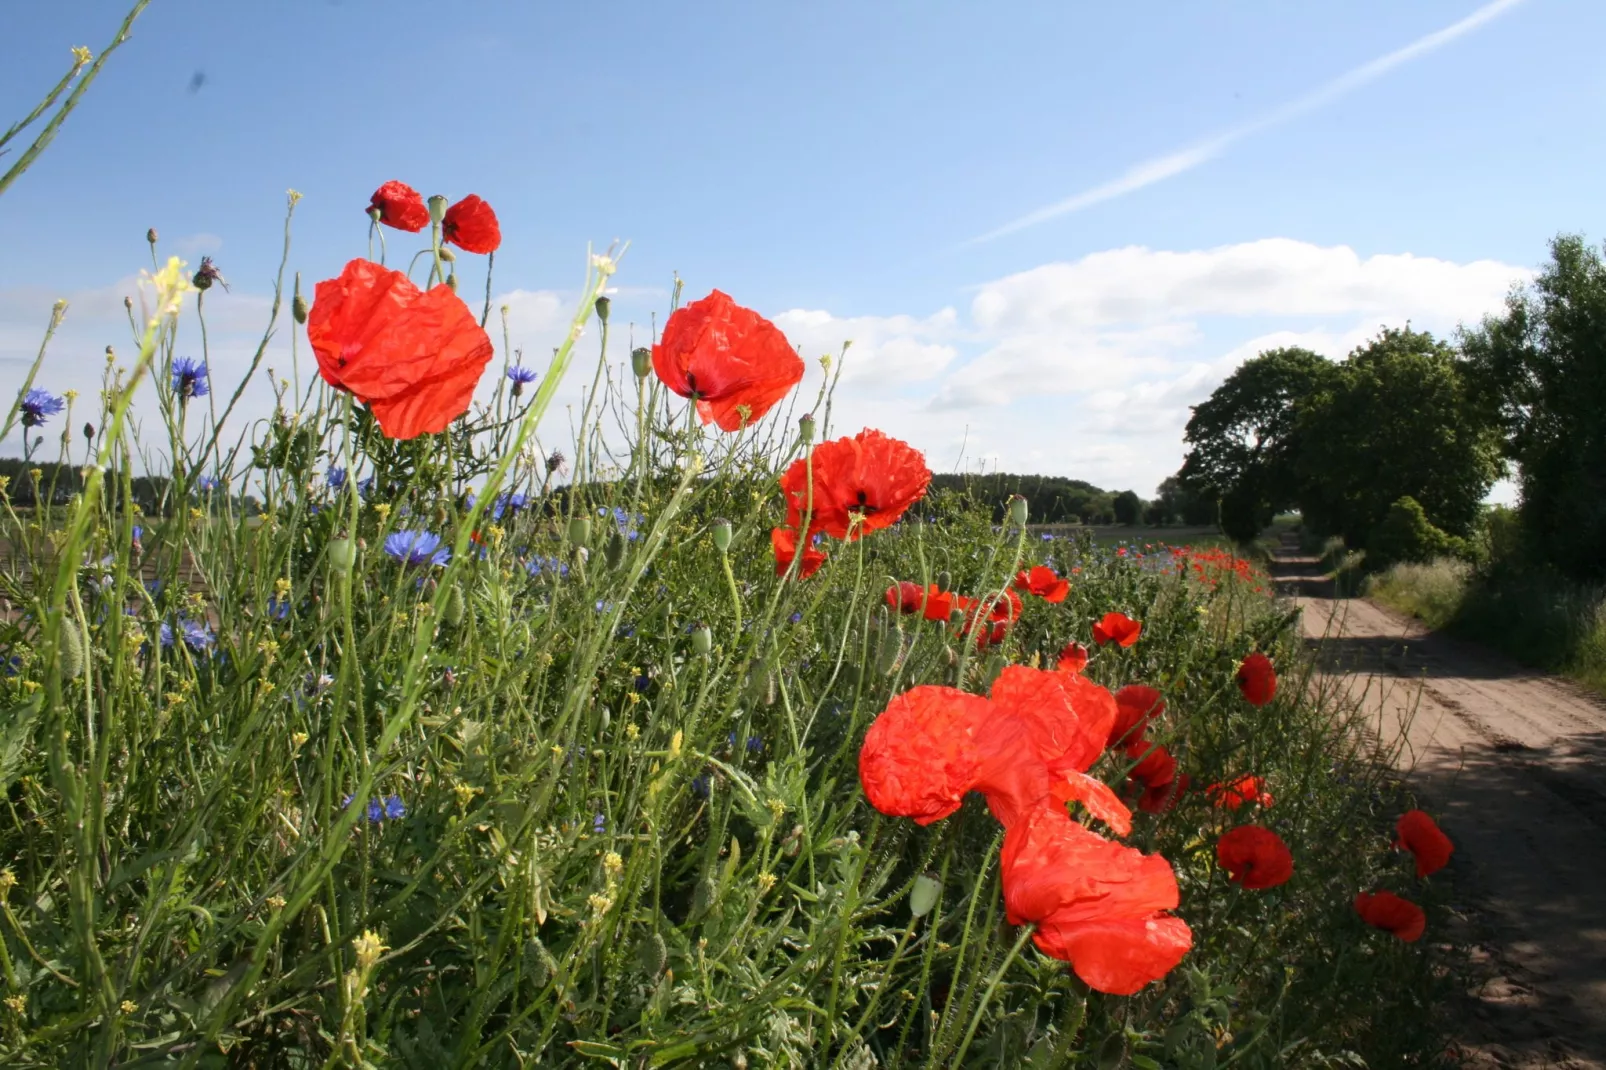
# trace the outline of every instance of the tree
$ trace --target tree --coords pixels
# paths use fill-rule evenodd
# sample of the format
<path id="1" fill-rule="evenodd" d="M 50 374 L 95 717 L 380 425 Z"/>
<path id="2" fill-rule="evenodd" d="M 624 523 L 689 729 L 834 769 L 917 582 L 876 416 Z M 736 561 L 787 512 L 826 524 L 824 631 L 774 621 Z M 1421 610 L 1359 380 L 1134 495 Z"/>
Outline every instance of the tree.
<path id="1" fill-rule="evenodd" d="M 1217 501 L 1241 520 L 1240 530 L 1258 516 L 1268 517 L 1294 504 L 1297 498 L 1298 412 L 1302 404 L 1332 380 L 1336 368 L 1327 358 L 1300 347 L 1266 350 L 1237 368 L 1202 404 L 1194 407 L 1183 437 L 1190 447 L 1179 476 L 1195 497 Z"/>
<path id="2" fill-rule="evenodd" d="M 1115 496 L 1112 505 L 1116 522 L 1123 525 L 1134 525 L 1139 522 L 1142 511 L 1142 501 L 1132 490 L 1125 490 Z"/>
<path id="3" fill-rule="evenodd" d="M 1462 334 L 1461 346 L 1479 394 L 1503 429 L 1505 454 L 1517 463 L 1521 496 L 1519 515 L 1526 540 L 1539 556 L 1574 577 L 1597 580 L 1606 577 L 1606 371 L 1606 267 L 1599 252 L 1579 236 L 1561 235 L 1551 242 L 1551 259 L 1529 288 L 1511 294 L 1504 315 L 1487 318 L 1480 327 Z"/>
<path id="4" fill-rule="evenodd" d="M 1402 329 L 1385 328 L 1378 337 L 1354 351 L 1322 389 L 1299 405 L 1296 430 L 1298 502 L 1307 524 L 1317 532 L 1342 535 L 1351 547 L 1364 547 L 1395 501 L 1408 496 L 1419 502 L 1428 521 L 1451 535 L 1469 536 L 1484 497 L 1501 470 L 1498 432 L 1450 346 L 1408 326 Z"/>

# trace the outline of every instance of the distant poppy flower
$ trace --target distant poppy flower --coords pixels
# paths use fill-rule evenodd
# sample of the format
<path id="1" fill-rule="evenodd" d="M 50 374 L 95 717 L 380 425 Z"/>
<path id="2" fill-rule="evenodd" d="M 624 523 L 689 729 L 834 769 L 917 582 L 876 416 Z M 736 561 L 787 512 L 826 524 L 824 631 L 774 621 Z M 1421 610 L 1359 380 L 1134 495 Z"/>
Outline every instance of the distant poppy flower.
<path id="1" fill-rule="evenodd" d="M 1139 740 L 1151 722 L 1165 712 L 1165 702 L 1159 691 L 1146 685 L 1132 684 L 1122 688 L 1113 695 L 1119 712 L 1112 729 L 1106 746 L 1112 747 Z"/>
<path id="2" fill-rule="evenodd" d="M 694 400 L 701 423 L 715 422 L 724 431 L 734 431 L 755 422 L 802 379 L 804 364 L 779 328 L 753 310 L 740 306 L 722 291 L 716 291 L 675 311 L 666 322 L 661 340 L 652 349 L 652 365 L 659 379 L 675 394 Z"/>
<path id="3" fill-rule="evenodd" d="M 1371 893 L 1359 893 L 1354 900 L 1354 909 L 1367 924 L 1388 932 L 1405 942 L 1413 942 L 1419 939 L 1425 930 L 1426 919 L 1421 907 L 1389 891 L 1378 891 Z"/>
<path id="4" fill-rule="evenodd" d="M 895 523 L 912 504 L 924 496 L 932 476 L 920 451 L 877 430 L 867 429 L 853 436 L 822 443 L 813 450 L 812 457 L 795 460 L 779 481 L 786 496 L 790 526 L 798 526 L 805 510 L 811 510 L 809 527 L 839 539 L 853 539 Z M 812 468 L 812 497 L 809 473 Z"/>
<path id="5" fill-rule="evenodd" d="M 1453 843 L 1443 832 L 1431 816 L 1419 809 L 1414 809 L 1401 816 L 1396 825 L 1397 837 L 1394 847 L 1410 850 L 1416 861 L 1416 876 L 1424 878 L 1440 870 L 1446 866 L 1454 849 Z"/>
<path id="6" fill-rule="evenodd" d="M 1142 629 L 1141 623 L 1133 620 L 1118 612 L 1109 612 L 1093 626 L 1093 637 L 1096 643 L 1101 646 L 1113 642 L 1124 648 L 1129 648 L 1137 642 Z"/>
<path id="7" fill-rule="evenodd" d="M 1247 825 L 1232 829 L 1219 838 L 1216 849 L 1217 860 L 1231 880 L 1247 889 L 1262 890 L 1278 886 L 1291 878 L 1294 868 L 1292 856 L 1284 841 L 1273 831 L 1259 826 Z"/>
<path id="8" fill-rule="evenodd" d="M 471 194 L 447 208 L 441 223 L 441 235 L 443 240 L 473 253 L 486 254 L 496 251 L 501 241 L 501 234 L 497 217 L 490 205 L 477 195 Z"/>
<path id="9" fill-rule="evenodd" d="M 1108 841 L 1069 818 L 1063 809 L 1048 807 L 1036 811 L 1007 831 L 1000 863 L 1007 920 L 1014 925 L 1034 924 L 1033 940 L 1043 953 L 1068 962 L 1078 977 L 1096 991 L 1129 996 L 1173 969 L 1192 946 L 1192 932 L 1184 921 L 1167 913 L 1179 904 L 1175 874 L 1165 858 Z"/>
<path id="10" fill-rule="evenodd" d="M 1014 582 L 1015 589 L 1037 595 L 1053 605 L 1063 602 L 1068 594 L 1070 585 L 1068 581 L 1059 577 L 1052 568 L 1040 565 L 1018 573 Z"/>
<path id="11" fill-rule="evenodd" d="M 860 780 L 870 805 L 890 816 L 910 817 L 923 826 L 956 812 L 975 782 L 980 762 L 973 735 L 988 713 L 987 699 L 948 687 L 922 685 L 893 698 L 867 731 L 859 755 Z"/>
<path id="12" fill-rule="evenodd" d="M 1180 799 L 1190 789 L 1191 779 L 1187 773 L 1180 773 L 1168 782 L 1144 785 L 1136 803 L 1137 810 L 1147 813 L 1164 813 L 1174 809 Z"/>
<path id="13" fill-rule="evenodd" d="M 905 614 L 912 614 L 922 612 L 925 590 L 918 584 L 908 581 L 901 581 L 886 589 L 885 600 L 889 609 Z"/>
<path id="14" fill-rule="evenodd" d="M 323 379 L 368 404 L 388 438 L 406 439 L 441 431 L 467 411 L 475 388 L 494 351 L 489 338 L 460 297 L 444 284 L 421 292 L 401 273 L 360 258 L 350 261 L 338 278 L 319 282 L 306 328 Z"/>
<path id="15" fill-rule="evenodd" d="M 1169 784 L 1176 778 L 1177 768 L 1176 759 L 1165 746 L 1138 740 L 1127 744 L 1126 756 L 1137 763 L 1128 773 L 1129 781 L 1149 788 Z"/>
<path id="16" fill-rule="evenodd" d="M 951 592 L 943 592 L 934 584 L 926 587 L 923 611 L 923 619 L 933 621 L 948 622 L 956 603 L 956 596 Z"/>
<path id="17" fill-rule="evenodd" d="M 1264 790 L 1264 779 L 1258 776 L 1246 775 L 1225 784 L 1211 784 L 1205 789 L 1205 793 L 1217 808 L 1235 811 L 1244 805 L 1252 803 L 1264 807 L 1271 807 L 1275 801 L 1273 796 Z"/>
<path id="18" fill-rule="evenodd" d="M 771 530 L 772 548 L 775 556 L 777 576 L 785 575 L 797 554 L 797 531 L 788 527 L 778 527 Z M 805 545 L 798 573 L 799 578 L 807 578 L 813 575 L 824 563 L 829 555 L 824 552 Z"/>
<path id="19" fill-rule="evenodd" d="M 429 212 L 421 196 L 415 189 L 397 180 L 385 182 L 371 197 L 370 210 L 379 209 L 379 222 L 396 229 L 417 233 L 430 223 Z"/>
<path id="20" fill-rule="evenodd" d="M 1244 698 L 1255 707 L 1264 706 L 1272 700 L 1276 693 L 1277 679 L 1272 662 L 1264 653 L 1256 651 L 1246 657 L 1236 673 L 1236 680 Z"/>
<path id="21" fill-rule="evenodd" d="M 1066 644 L 1059 653 L 1057 664 L 1057 671 L 1074 674 L 1079 674 L 1086 666 L 1089 659 L 1089 653 L 1086 647 L 1078 642 L 1073 641 Z"/>

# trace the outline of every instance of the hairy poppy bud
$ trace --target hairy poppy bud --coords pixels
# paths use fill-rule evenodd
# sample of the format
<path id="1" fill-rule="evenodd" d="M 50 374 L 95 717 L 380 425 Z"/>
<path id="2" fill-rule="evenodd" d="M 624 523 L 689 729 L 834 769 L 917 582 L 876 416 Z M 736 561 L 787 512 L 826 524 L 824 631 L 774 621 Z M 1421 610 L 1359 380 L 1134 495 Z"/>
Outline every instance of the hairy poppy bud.
<path id="1" fill-rule="evenodd" d="M 382 209 L 376 206 L 368 208 L 367 213 L 374 224 L 381 222 L 382 213 Z"/>
<path id="2" fill-rule="evenodd" d="M 1008 664 L 1007 659 L 1001 654 L 993 654 L 987 661 L 984 667 L 984 680 L 986 685 L 990 687 Z"/>
<path id="3" fill-rule="evenodd" d="M 627 546 L 626 541 L 622 533 L 616 530 L 610 537 L 606 545 L 604 554 L 606 563 L 609 568 L 618 568 L 624 559 Z"/>
<path id="4" fill-rule="evenodd" d="M 894 628 L 888 630 L 880 644 L 877 667 L 881 675 L 889 676 L 898 668 L 902 660 L 903 650 L 903 638 L 900 630 Z"/>
<path id="5" fill-rule="evenodd" d="M 632 351 L 631 357 L 633 374 L 639 379 L 643 379 L 652 373 L 652 365 L 651 350 L 646 347 L 638 347 Z"/>
<path id="6" fill-rule="evenodd" d="M 85 665 L 83 644 L 77 629 L 71 619 L 65 619 L 58 633 L 58 650 L 62 675 L 68 679 L 75 679 L 83 674 Z"/>
<path id="7" fill-rule="evenodd" d="M 443 246 L 439 251 L 440 259 L 446 262 L 451 263 L 455 262 L 455 254 L 449 249 Z"/>
<path id="8" fill-rule="evenodd" d="M 698 883 L 694 892 L 692 906 L 692 916 L 699 916 L 705 913 L 714 905 L 718 898 L 718 886 L 712 878 L 705 877 Z"/>
<path id="9" fill-rule="evenodd" d="M 295 277 L 294 293 L 292 303 L 292 313 L 295 320 L 298 324 L 305 324 L 307 320 L 308 310 L 307 302 L 301 292 L 299 271 Z"/>
<path id="10" fill-rule="evenodd" d="M 699 624 L 691 632 L 691 645 L 694 653 L 700 655 L 706 655 L 710 653 L 712 648 L 712 632 L 706 625 Z"/>
<path id="11" fill-rule="evenodd" d="M 445 216 L 448 205 L 447 197 L 435 195 L 428 199 L 428 209 L 431 220 L 434 224 L 439 224 Z"/>
<path id="12" fill-rule="evenodd" d="M 581 547 L 588 546 L 591 535 L 591 523 L 588 517 L 576 516 L 570 520 L 568 527 L 568 536 L 570 541 Z"/>
<path id="13" fill-rule="evenodd" d="M 146 236 L 147 241 L 149 244 L 154 246 L 158 240 L 158 231 L 154 228 L 148 228 Z"/>
<path id="14" fill-rule="evenodd" d="M 644 971 L 654 978 L 661 975 L 668 965 L 668 951 L 666 942 L 661 934 L 654 932 L 640 947 L 640 963 Z"/>
<path id="15" fill-rule="evenodd" d="M 131 297 L 125 295 L 124 301 L 125 311 L 132 311 L 132 302 Z M 112 356 L 112 347 L 107 346 L 107 351 L 108 363 L 110 363 Z"/>
<path id="16" fill-rule="evenodd" d="M 95 436 L 95 428 L 93 424 L 89 422 L 86 422 L 83 429 L 86 440 L 93 440 Z"/>
<path id="17" fill-rule="evenodd" d="M 611 299 L 604 295 L 600 295 L 595 302 L 595 311 L 598 318 L 605 326 L 608 322 Z"/>
<path id="18" fill-rule="evenodd" d="M 805 445 L 813 442 L 815 431 L 815 420 L 812 414 L 804 414 L 799 420 L 799 428 L 801 440 Z"/>
<path id="19" fill-rule="evenodd" d="M 944 570 L 937 574 L 935 582 L 939 592 L 946 592 L 951 590 L 952 584 L 951 572 Z"/>
<path id="20" fill-rule="evenodd" d="M 457 276 L 454 274 L 449 275 L 445 281 L 449 289 L 455 294 L 458 289 L 458 281 Z"/>
<path id="21" fill-rule="evenodd" d="M 466 614 L 466 600 L 460 587 L 454 584 L 449 590 L 443 608 L 442 615 L 444 620 L 450 625 L 454 627 L 461 624 Z"/>
<path id="22" fill-rule="evenodd" d="M 1020 495 L 1013 495 L 1009 501 L 1009 516 L 1011 523 L 1018 527 L 1025 526 L 1028 515 L 1028 502 L 1026 498 Z"/>
<path id="23" fill-rule="evenodd" d="M 718 519 L 713 522 L 712 532 L 713 540 L 716 547 L 721 553 L 725 553 L 731 544 L 732 536 L 732 528 L 730 522 L 724 519 Z"/>

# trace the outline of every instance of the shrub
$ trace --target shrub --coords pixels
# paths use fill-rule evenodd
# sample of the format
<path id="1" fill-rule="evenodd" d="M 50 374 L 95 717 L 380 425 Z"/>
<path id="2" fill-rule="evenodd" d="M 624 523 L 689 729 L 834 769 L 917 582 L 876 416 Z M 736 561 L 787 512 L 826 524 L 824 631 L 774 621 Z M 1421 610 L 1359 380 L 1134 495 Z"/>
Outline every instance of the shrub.
<path id="1" fill-rule="evenodd" d="M 1467 596 L 1473 568 L 1465 562 L 1449 558 L 1437 558 L 1429 562 L 1399 562 L 1366 578 L 1364 589 L 1366 595 L 1422 620 L 1431 628 L 1443 628 L 1456 619 Z"/>
<path id="2" fill-rule="evenodd" d="M 1421 506 L 1413 497 L 1403 496 L 1391 505 L 1383 521 L 1373 530 L 1367 548 L 1369 566 L 1374 570 L 1385 569 L 1396 563 L 1407 562 L 1423 563 L 1440 556 L 1466 557 L 1469 553 L 1467 541 L 1449 535 L 1432 524 Z"/>

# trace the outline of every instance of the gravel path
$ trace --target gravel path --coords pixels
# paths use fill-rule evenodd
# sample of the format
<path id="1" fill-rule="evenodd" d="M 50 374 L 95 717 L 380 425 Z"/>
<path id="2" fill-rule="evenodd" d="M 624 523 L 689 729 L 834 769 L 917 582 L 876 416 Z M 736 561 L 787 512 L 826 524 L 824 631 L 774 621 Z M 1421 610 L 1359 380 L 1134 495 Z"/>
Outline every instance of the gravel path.
<path id="1" fill-rule="evenodd" d="M 1482 648 L 1428 632 L 1418 623 L 1361 599 L 1334 599 L 1315 559 L 1296 557 L 1291 548 L 1276 561 L 1275 577 L 1303 609 L 1303 631 L 1318 653 L 1325 677 L 1364 705 L 1382 741 L 1402 740 L 1398 764 L 1458 847 L 1448 872 L 1474 908 L 1468 934 L 1490 978 L 1469 996 L 1464 1041 L 1469 1067 L 1606 1069 L 1606 705 L 1567 682 L 1522 667 Z"/>

